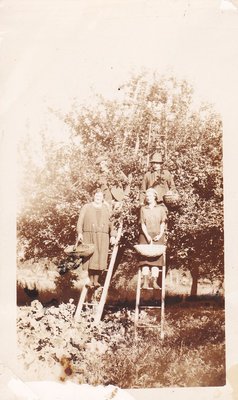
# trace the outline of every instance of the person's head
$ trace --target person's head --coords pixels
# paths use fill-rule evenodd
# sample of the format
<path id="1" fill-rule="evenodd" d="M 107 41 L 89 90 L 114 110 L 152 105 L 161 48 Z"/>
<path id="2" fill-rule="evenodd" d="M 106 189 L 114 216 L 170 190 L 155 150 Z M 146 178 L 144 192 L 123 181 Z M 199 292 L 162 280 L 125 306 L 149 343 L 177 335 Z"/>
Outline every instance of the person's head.
<path id="1" fill-rule="evenodd" d="M 102 204 L 104 199 L 104 195 L 101 189 L 99 188 L 95 190 L 93 195 L 93 199 L 94 203 L 98 205 Z"/>
<path id="2" fill-rule="evenodd" d="M 107 161 L 106 157 L 100 156 L 98 157 L 97 158 L 95 162 L 97 166 L 98 165 L 100 170 L 102 171 L 100 172 L 104 172 L 108 170 L 108 159 Z"/>
<path id="3" fill-rule="evenodd" d="M 163 161 L 161 153 L 154 153 L 150 161 L 151 166 L 154 172 L 155 171 L 160 171 L 162 167 Z"/>
<path id="4" fill-rule="evenodd" d="M 150 188 L 146 190 L 146 194 L 145 199 L 147 204 L 151 204 L 157 201 L 157 193 L 154 188 Z"/>

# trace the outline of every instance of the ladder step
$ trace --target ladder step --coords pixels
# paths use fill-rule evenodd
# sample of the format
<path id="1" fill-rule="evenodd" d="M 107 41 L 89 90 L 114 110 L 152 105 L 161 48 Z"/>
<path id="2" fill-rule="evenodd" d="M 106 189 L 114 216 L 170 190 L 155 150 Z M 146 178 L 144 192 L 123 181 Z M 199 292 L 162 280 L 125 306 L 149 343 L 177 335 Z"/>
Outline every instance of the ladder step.
<path id="1" fill-rule="evenodd" d="M 95 286 L 89 287 L 87 287 L 87 290 L 93 292 L 91 291 L 95 292 L 99 289 L 103 289 L 104 287 L 101 285 L 96 287 Z"/>
<path id="2" fill-rule="evenodd" d="M 162 308 L 160 307 L 162 306 L 139 306 L 139 308 L 150 309 Z"/>
<path id="3" fill-rule="evenodd" d="M 164 338 L 164 319 L 165 297 L 165 278 L 166 266 L 164 262 L 164 265 L 159 269 L 159 273 L 162 273 L 162 283 L 161 287 L 157 286 L 157 288 L 150 287 L 144 288 L 145 283 L 152 286 L 152 282 L 144 279 L 144 284 L 142 284 L 143 281 L 142 270 L 140 267 L 138 270 L 138 274 L 136 294 L 135 317 L 134 316 L 135 333 L 137 328 L 149 328 L 153 329 L 160 330 L 162 341 Z M 155 310 L 160 309 L 160 311 L 154 311 L 153 315 L 157 314 L 157 318 L 152 318 L 152 322 L 148 321 L 148 323 L 144 322 L 143 324 L 143 318 L 140 318 L 140 313 L 142 310 L 152 316 L 152 312 L 149 312 L 150 309 Z M 145 294 L 145 290 L 157 290 L 157 292 L 151 292 L 152 296 L 151 295 L 148 297 L 154 297 L 149 299 Z M 141 293 L 144 293 L 143 299 L 141 299 Z M 158 320 L 159 317 L 160 323 Z"/>
<path id="4" fill-rule="evenodd" d="M 141 328 L 146 327 L 144 328 L 149 328 L 147 327 L 158 329 L 159 327 L 159 323 L 158 325 L 152 324 L 137 324 L 136 327 Z"/>

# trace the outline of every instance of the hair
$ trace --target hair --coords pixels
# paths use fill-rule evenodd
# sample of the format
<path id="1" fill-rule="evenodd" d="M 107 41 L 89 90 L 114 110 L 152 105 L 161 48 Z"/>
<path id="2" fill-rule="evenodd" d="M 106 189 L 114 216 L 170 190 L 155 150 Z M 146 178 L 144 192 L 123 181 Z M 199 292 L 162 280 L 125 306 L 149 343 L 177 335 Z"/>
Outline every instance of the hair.
<path id="1" fill-rule="evenodd" d="M 148 192 L 152 192 L 154 195 L 154 196 L 156 203 L 158 199 L 158 195 L 155 189 L 151 188 L 150 188 L 146 190 L 146 195 Z M 145 203 L 146 201 L 146 196 L 145 198 Z"/>
<path id="2" fill-rule="evenodd" d="M 99 187 L 97 188 L 93 191 L 92 197 L 94 197 L 96 193 L 102 193 L 103 194 L 103 198 L 104 196 L 103 190 Z"/>

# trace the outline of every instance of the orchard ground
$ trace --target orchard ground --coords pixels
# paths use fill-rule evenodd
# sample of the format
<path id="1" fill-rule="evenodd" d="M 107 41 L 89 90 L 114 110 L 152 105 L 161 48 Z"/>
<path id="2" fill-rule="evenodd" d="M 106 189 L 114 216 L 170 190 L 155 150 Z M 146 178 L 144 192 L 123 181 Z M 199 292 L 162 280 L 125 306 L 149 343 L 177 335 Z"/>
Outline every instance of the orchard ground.
<path id="1" fill-rule="evenodd" d="M 58 307 L 51 306 L 45 308 L 36 300 L 29 306 L 18 307 L 18 323 L 19 365 L 23 380 L 55 380 L 64 381 L 69 380 L 75 383 L 97 385 L 114 385 L 124 388 L 148 388 L 171 387 L 208 386 L 225 386 L 225 345 L 224 310 L 220 305 L 208 303 L 192 304 L 188 307 L 183 304 L 168 306 L 166 310 L 165 337 L 162 343 L 160 336 L 160 325 L 159 318 L 153 313 L 142 312 L 141 318 L 143 322 L 157 324 L 157 328 L 147 329 L 139 328 L 135 337 L 134 324 L 134 311 L 123 308 L 118 311 L 107 310 L 101 323 L 95 329 L 89 324 L 89 311 L 85 312 L 84 318 L 76 323 L 72 317 L 75 307 L 72 302 L 62 304 Z"/>
<path id="2" fill-rule="evenodd" d="M 72 318 L 81 290 L 74 284 L 80 282 L 80 268 L 66 272 L 56 279 L 55 290 L 39 290 L 36 285 L 30 289 L 18 286 L 18 317 L 17 321 L 19 352 L 19 364 L 23 380 L 69 380 L 75 383 L 97 385 L 114 385 L 124 388 L 141 388 L 201 386 L 225 386 L 225 332 L 224 299 L 222 290 L 206 278 L 201 280 L 198 286 L 198 295 L 194 297 L 189 296 L 192 280 L 188 270 L 169 270 L 166 279 L 165 339 L 161 342 L 160 333 L 160 317 L 159 310 L 141 311 L 142 322 L 153 323 L 156 328 L 150 329 L 140 328 L 135 337 L 134 318 L 136 275 L 134 267 L 122 263 L 113 276 L 102 321 L 97 328 L 93 328 L 90 323 L 90 310 L 86 310 L 81 320 L 77 322 Z M 151 304 L 156 301 L 158 294 L 153 290 L 144 292 L 143 301 Z M 131 272 L 123 276 L 122 271 L 131 267 Z"/>

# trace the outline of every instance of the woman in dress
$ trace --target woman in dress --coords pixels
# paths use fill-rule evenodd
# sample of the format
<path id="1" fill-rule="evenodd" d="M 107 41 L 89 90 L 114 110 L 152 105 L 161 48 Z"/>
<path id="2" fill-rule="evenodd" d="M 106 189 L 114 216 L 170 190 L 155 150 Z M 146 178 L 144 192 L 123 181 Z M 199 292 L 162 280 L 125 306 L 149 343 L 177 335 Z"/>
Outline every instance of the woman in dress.
<path id="1" fill-rule="evenodd" d="M 101 189 L 97 189 L 94 194 L 93 201 L 84 205 L 81 209 L 77 224 L 77 236 L 76 247 L 80 241 L 86 244 L 94 244 L 95 249 L 93 254 L 83 260 L 83 269 L 87 269 L 89 274 L 90 282 L 89 286 L 94 287 L 100 287 L 99 279 L 101 272 L 107 268 L 108 253 L 109 247 L 109 243 L 115 244 L 115 239 L 116 233 L 112 229 L 112 224 L 110 220 L 110 209 L 107 203 L 104 203 L 104 196 Z"/>
<path id="2" fill-rule="evenodd" d="M 140 215 L 141 231 L 139 238 L 139 243 L 142 244 L 165 244 L 165 235 L 164 235 L 167 216 L 166 208 L 163 205 L 157 204 L 157 194 L 155 189 L 151 188 L 146 191 L 146 205 L 141 207 Z M 161 289 L 157 282 L 159 275 L 159 267 L 163 265 L 163 255 L 156 257 L 148 257 L 140 256 L 139 265 L 142 269 L 143 280 L 143 284 L 142 289 L 149 289 L 149 278 L 150 268 L 151 266 L 152 285 L 154 289 Z"/>

